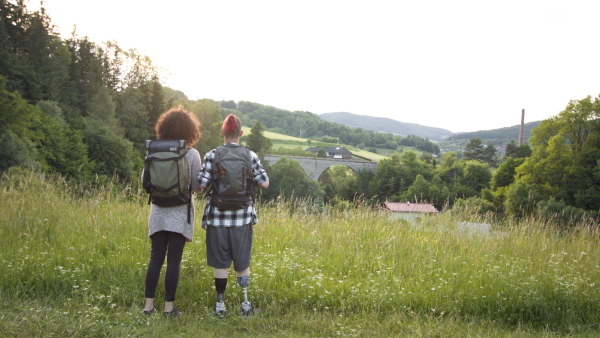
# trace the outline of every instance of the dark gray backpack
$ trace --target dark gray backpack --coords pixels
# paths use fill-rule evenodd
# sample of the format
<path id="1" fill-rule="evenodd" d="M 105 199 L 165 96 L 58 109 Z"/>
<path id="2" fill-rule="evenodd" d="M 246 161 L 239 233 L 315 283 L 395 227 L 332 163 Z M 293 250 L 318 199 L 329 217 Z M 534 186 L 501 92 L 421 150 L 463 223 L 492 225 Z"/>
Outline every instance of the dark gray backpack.
<path id="1" fill-rule="evenodd" d="M 212 176 L 212 192 L 211 201 L 213 206 L 221 210 L 238 210 L 248 206 L 252 201 L 252 189 L 253 185 L 252 164 L 251 154 L 249 149 L 245 147 L 233 144 L 228 144 L 217 147 L 213 161 Z"/>
<path id="2" fill-rule="evenodd" d="M 191 196 L 191 190 L 187 159 L 185 158 L 188 148 L 185 140 L 147 140 L 145 143 L 146 154 L 143 178 L 143 188 L 150 194 L 148 203 L 152 203 L 159 206 L 168 207 L 188 204 L 188 223 L 190 220 Z"/>

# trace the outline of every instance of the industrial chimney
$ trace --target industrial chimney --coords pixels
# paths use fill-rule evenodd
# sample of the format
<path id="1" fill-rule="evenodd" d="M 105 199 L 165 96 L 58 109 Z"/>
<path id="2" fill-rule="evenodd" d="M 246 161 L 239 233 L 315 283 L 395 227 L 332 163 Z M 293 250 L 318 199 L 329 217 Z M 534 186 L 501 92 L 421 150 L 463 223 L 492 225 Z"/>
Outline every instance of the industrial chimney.
<path id="1" fill-rule="evenodd" d="M 519 136 L 519 140 L 518 144 L 519 146 L 523 144 L 524 142 L 524 121 L 525 109 L 522 109 L 521 123 L 520 128 Z"/>

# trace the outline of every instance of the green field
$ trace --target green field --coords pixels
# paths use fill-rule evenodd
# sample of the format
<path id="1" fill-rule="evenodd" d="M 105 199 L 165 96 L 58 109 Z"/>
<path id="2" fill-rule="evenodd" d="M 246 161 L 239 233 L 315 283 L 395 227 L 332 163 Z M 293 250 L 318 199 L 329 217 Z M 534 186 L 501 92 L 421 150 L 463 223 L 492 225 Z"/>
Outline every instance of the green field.
<path id="1" fill-rule="evenodd" d="M 0 337 L 67 337 L 102 336 L 127 337 L 165 336 L 208 336 L 212 337 L 273 336 L 299 337 L 332 336 L 387 337 L 393 336 L 462 337 L 596 336 L 600 335 L 600 250 L 597 224 L 579 224 L 571 231 L 555 231 L 552 224 L 536 221 L 496 225 L 487 234 L 462 232 L 454 225 L 459 221 L 486 222 L 468 211 L 448 213 L 426 218 L 413 225 L 391 221 L 386 213 L 357 204 L 353 207 L 317 211 L 309 202 L 259 203 L 259 224 L 255 225 L 254 253 L 249 298 L 262 311 L 253 317 L 239 317 L 236 310 L 241 301 L 241 291 L 232 277 L 225 297 L 231 315 L 221 321 L 210 314 L 215 300 L 212 270 L 205 265 L 204 231 L 197 226 L 194 242 L 186 244 L 176 305 L 185 315 L 176 319 L 142 315 L 144 280 L 150 245 L 147 235 L 147 198 L 138 187 L 124 187 L 108 182 L 97 188 L 73 186 L 62 179 L 16 171 L 0 179 L 0 208 L 2 244 L 0 248 L 0 301 L 4 310 L 0 315 Z M 156 305 L 162 305 L 162 280 Z M 195 212 L 200 212 L 203 202 L 198 201 Z"/>
<path id="2" fill-rule="evenodd" d="M 300 144 L 304 143 L 305 145 L 307 141 L 307 139 L 300 138 L 272 132 L 268 131 L 263 131 L 263 135 L 268 138 L 272 140 L 292 141 L 296 141 Z M 251 131 L 251 128 L 246 126 L 242 127 L 243 130 L 245 135 L 249 135 Z"/>
<path id="3" fill-rule="evenodd" d="M 264 131 L 264 136 L 270 139 L 273 145 L 272 149 L 283 148 L 288 149 L 292 149 L 300 147 L 303 150 L 310 147 L 331 147 L 340 146 L 339 144 L 335 144 L 315 141 L 286 135 L 267 131 Z M 346 145 L 341 145 L 343 146 L 354 154 L 369 160 L 378 162 L 379 160 L 387 158 L 387 156 L 373 153 L 350 146 Z M 247 127 L 243 127 L 245 136 L 249 134 L 251 128 Z"/>

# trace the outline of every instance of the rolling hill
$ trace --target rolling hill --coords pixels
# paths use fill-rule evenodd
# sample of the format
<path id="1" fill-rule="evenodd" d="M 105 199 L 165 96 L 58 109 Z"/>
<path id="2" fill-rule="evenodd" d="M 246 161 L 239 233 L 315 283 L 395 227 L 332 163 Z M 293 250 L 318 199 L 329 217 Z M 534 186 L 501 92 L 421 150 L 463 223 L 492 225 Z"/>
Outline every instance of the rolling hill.
<path id="1" fill-rule="evenodd" d="M 412 123 L 400 122 L 392 119 L 379 117 L 374 117 L 343 112 L 336 112 L 334 113 L 326 113 L 318 115 L 323 120 L 348 126 L 354 128 L 361 128 L 378 132 L 386 132 L 402 136 L 413 135 L 428 139 L 432 141 L 440 141 L 455 134 L 450 131 L 442 128 L 430 127 Z"/>
<path id="2" fill-rule="evenodd" d="M 493 144 L 496 146 L 500 146 L 505 145 L 512 140 L 518 142 L 520 129 L 520 125 L 514 125 L 514 126 L 495 129 L 461 133 L 453 135 L 439 142 L 438 145 L 442 152 L 455 151 L 462 151 L 471 138 L 480 138 L 483 144 Z M 532 130 L 539 125 L 542 121 L 535 121 L 524 124 L 524 140 L 526 144 L 531 136 Z"/>
<path id="3" fill-rule="evenodd" d="M 355 128 L 361 128 L 378 132 L 389 132 L 400 136 L 414 135 L 429 139 L 434 142 L 437 142 L 442 152 L 455 151 L 461 151 L 467 142 L 472 138 L 480 138 L 485 145 L 491 143 L 497 146 L 505 145 L 512 140 L 518 141 L 520 125 L 516 125 L 497 129 L 458 133 L 452 133 L 451 131 L 440 128 L 431 127 L 410 123 L 401 122 L 387 118 L 366 116 L 342 112 L 337 113 L 327 113 L 318 115 L 321 119 Z M 532 129 L 538 126 L 541 121 L 534 121 L 524 124 L 524 135 L 525 143 L 530 138 Z"/>
<path id="4" fill-rule="evenodd" d="M 465 132 L 453 135 L 447 138 L 446 141 L 464 140 L 468 140 L 472 138 L 491 139 L 513 139 L 518 140 L 520 129 L 520 125 L 515 125 L 513 126 L 489 130 L 485 130 L 472 132 Z M 524 123 L 524 139 L 527 140 L 530 138 L 532 129 L 538 126 L 541 121 L 533 121 L 535 122 Z"/>

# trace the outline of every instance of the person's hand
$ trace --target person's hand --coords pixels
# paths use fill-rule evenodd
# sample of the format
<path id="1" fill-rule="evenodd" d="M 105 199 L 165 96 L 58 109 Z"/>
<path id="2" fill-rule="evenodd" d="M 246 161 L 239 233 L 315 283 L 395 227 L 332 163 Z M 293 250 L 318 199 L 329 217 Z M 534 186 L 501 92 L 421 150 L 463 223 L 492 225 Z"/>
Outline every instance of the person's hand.
<path id="1" fill-rule="evenodd" d="M 192 242 L 192 240 L 188 238 L 186 238 L 186 242 Z"/>

